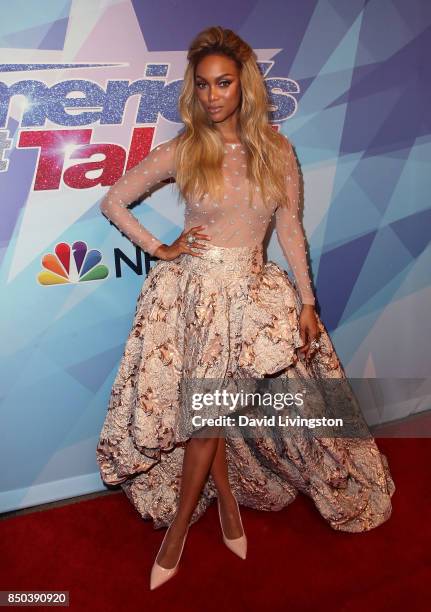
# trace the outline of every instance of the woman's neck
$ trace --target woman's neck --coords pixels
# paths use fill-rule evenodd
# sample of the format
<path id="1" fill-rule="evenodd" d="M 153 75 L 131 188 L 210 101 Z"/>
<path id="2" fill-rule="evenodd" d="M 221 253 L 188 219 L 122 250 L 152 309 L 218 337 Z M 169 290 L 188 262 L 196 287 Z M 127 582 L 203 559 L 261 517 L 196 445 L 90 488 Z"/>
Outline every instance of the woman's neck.
<path id="1" fill-rule="evenodd" d="M 239 137 L 234 135 L 230 136 L 231 137 L 226 137 L 222 135 L 221 136 L 222 140 L 224 144 L 241 144 L 241 141 Z"/>

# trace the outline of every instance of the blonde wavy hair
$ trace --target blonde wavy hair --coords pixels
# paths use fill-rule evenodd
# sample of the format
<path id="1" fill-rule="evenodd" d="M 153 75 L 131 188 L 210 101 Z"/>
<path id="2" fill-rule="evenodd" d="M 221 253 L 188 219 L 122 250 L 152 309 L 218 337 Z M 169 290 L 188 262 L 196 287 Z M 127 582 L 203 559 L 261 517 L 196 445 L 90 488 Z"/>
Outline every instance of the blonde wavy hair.
<path id="1" fill-rule="evenodd" d="M 263 78 L 256 61 L 257 57 L 252 48 L 233 31 L 215 25 L 204 30 L 197 35 L 189 47 L 187 56 L 188 62 L 179 99 L 179 112 L 185 128 L 178 134 L 175 155 L 176 181 L 180 196 L 186 201 L 199 200 L 207 193 L 209 197 L 215 200 L 220 196 L 220 190 L 223 184 L 222 168 L 224 149 L 222 138 L 200 103 L 195 91 L 195 70 L 202 57 L 213 54 L 224 55 L 234 60 L 239 68 L 241 91 L 239 122 L 240 139 L 246 151 L 247 175 L 249 182 L 249 203 L 252 204 L 253 193 L 258 185 L 264 204 L 271 200 L 281 205 L 286 205 L 288 201 L 285 184 L 286 162 L 281 152 L 286 147 L 287 139 L 273 129 L 268 119 L 269 101 Z"/>

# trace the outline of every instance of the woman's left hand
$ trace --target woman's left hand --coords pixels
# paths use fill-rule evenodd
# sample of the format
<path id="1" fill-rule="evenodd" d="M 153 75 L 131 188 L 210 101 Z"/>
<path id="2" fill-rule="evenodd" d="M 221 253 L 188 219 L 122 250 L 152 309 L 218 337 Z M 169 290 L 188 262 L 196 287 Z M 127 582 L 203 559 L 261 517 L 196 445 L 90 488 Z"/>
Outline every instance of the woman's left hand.
<path id="1" fill-rule="evenodd" d="M 301 339 L 305 344 L 297 350 L 302 353 L 307 361 L 311 358 L 315 350 L 316 350 L 314 346 L 310 349 L 310 345 L 313 340 L 319 341 L 318 340 L 320 332 L 316 316 L 315 310 L 313 305 L 303 304 L 299 320 L 299 328 Z"/>

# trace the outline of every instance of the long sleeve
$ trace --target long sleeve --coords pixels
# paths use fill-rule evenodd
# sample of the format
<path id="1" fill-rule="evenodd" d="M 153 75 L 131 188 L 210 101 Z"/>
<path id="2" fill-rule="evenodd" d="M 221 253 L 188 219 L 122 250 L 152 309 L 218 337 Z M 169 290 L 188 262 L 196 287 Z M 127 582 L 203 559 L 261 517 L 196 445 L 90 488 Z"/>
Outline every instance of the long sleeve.
<path id="1" fill-rule="evenodd" d="M 128 209 L 129 205 L 147 193 L 154 186 L 163 180 L 175 175 L 174 161 L 175 143 L 175 138 L 156 147 L 139 163 L 123 175 L 115 184 L 111 186 L 100 204 L 100 210 L 133 242 L 144 250 L 152 255 L 163 242 L 158 239 L 146 228 L 140 222 Z"/>
<path id="2" fill-rule="evenodd" d="M 306 257 L 305 238 L 304 231 L 299 218 L 299 174 L 296 160 L 291 143 L 285 138 L 287 156 L 286 161 L 286 185 L 290 206 L 289 208 L 279 205 L 275 213 L 276 221 L 276 232 L 279 243 L 295 277 L 296 285 L 303 304 L 315 304 L 315 297 L 311 286 L 309 270 Z"/>

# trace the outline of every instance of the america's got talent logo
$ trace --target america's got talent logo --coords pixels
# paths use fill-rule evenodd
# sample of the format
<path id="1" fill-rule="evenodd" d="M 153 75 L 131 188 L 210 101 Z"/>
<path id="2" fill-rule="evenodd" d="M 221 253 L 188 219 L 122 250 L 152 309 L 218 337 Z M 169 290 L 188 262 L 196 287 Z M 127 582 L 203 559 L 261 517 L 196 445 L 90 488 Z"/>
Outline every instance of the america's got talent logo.
<path id="1" fill-rule="evenodd" d="M 44 269 L 38 274 L 37 279 L 40 285 L 49 286 L 62 284 L 79 283 L 86 281 L 92 281 L 104 279 L 109 275 L 109 269 L 105 264 L 101 263 L 102 255 L 100 251 L 96 249 L 88 249 L 87 244 L 83 241 L 75 241 L 71 246 L 65 242 L 58 243 L 55 247 L 54 253 L 48 253 L 43 256 L 41 262 Z"/>
<path id="2" fill-rule="evenodd" d="M 17 97 L 21 116 L 17 119 L 21 128 L 16 144 L 17 149 L 36 149 L 38 153 L 33 187 L 34 191 L 60 189 L 62 180 L 67 187 L 78 189 L 112 185 L 128 170 L 141 161 L 150 152 L 154 133 L 159 117 L 173 123 L 182 123 L 178 111 L 178 98 L 183 80 L 167 81 L 170 64 L 149 62 L 145 66 L 144 78 L 133 81 L 118 79 L 107 79 L 103 85 L 87 79 L 67 79 L 48 85 L 41 80 L 33 79 L 19 80 L 10 84 L 0 81 L 0 172 L 7 172 L 10 161 L 3 155 L 13 144 L 6 127 L 8 123 L 11 101 Z M 298 82 L 288 78 L 264 78 L 271 104 L 270 123 L 279 123 L 296 113 L 297 107 L 295 95 L 300 92 Z M 122 125 L 127 102 L 137 95 L 138 105 L 134 122 L 146 127 L 133 127 L 128 149 L 118 144 L 105 142 L 91 143 L 93 132 L 99 126 Z M 120 66 L 124 64 L 0 64 L 0 73 L 15 74 L 20 71 L 51 70 L 97 67 Z M 258 62 L 263 78 L 273 66 L 273 61 Z M 47 121 L 70 129 L 43 128 Z M 81 159 L 81 162 L 64 169 L 65 161 Z M 98 154 L 103 156 L 102 161 L 87 161 Z M 99 170 L 98 177 L 89 177 L 89 172 Z"/>

